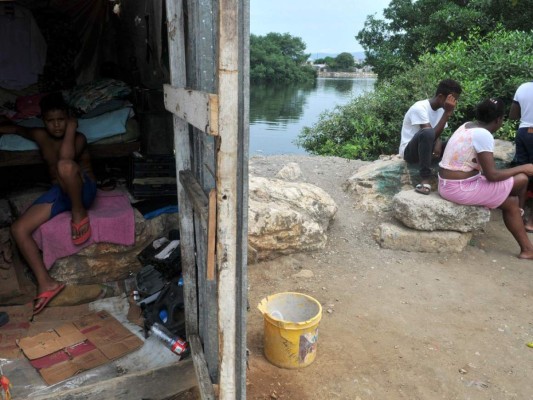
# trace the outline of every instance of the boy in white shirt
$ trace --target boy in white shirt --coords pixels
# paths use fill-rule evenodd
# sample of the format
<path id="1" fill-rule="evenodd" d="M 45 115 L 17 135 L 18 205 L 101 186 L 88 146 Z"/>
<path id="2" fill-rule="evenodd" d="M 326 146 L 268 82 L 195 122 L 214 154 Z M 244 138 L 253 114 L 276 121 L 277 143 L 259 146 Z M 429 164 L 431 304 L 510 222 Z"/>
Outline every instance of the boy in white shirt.
<path id="1" fill-rule="evenodd" d="M 454 110 L 462 89 L 459 83 L 447 78 L 439 83 L 434 97 L 419 101 L 412 105 L 405 115 L 402 126 L 399 153 L 409 164 L 419 164 L 419 170 L 421 181 L 414 189 L 419 193 L 427 195 L 431 192 L 430 178 L 431 174 L 431 164 L 432 158 L 440 159 L 443 151 L 443 144 L 440 137 L 448 121 Z"/>

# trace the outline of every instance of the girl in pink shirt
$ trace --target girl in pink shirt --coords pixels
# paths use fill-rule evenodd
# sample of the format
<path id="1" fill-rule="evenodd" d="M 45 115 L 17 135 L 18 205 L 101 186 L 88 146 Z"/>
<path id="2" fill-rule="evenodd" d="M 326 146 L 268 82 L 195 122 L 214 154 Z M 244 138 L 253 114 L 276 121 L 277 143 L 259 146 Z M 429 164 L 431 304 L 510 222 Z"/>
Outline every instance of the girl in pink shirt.
<path id="1" fill-rule="evenodd" d="M 476 121 L 466 123 L 456 130 L 447 143 L 440 166 L 439 175 L 439 193 L 443 198 L 458 204 L 484 206 L 491 209 L 501 208 L 505 225 L 512 234 L 520 247 L 519 258 L 528 259 L 533 259 L 533 245 L 529 239 L 526 230 L 533 229 L 533 227 L 525 227 L 522 218 L 529 176 L 533 176 L 533 164 L 527 164 L 505 169 L 497 169 L 493 158 L 494 140 L 492 134 L 500 128 L 503 122 L 504 110 L 504 103 L 499 99 L 487 99 L 476 106 Z"/>

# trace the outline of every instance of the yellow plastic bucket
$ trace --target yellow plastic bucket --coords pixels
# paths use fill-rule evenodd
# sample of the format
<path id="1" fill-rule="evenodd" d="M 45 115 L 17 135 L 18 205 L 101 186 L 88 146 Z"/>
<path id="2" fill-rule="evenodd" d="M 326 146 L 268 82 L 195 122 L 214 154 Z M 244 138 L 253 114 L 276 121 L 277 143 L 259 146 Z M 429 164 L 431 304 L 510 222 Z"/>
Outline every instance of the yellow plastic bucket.
<path id="1" fill-rule="evenodd" d="M 258 305 L 258 309 L 262 312 L 264 319 L 264 354 L 268 361 L 277 366 L 285 368 L 301 368 L 309 365 L 316 359 L 318 335 L 318 325 L 322 316 L 322 306 L 316 299 L 304 294 L 293 292 L 286 292 L 265 297 Z"/>

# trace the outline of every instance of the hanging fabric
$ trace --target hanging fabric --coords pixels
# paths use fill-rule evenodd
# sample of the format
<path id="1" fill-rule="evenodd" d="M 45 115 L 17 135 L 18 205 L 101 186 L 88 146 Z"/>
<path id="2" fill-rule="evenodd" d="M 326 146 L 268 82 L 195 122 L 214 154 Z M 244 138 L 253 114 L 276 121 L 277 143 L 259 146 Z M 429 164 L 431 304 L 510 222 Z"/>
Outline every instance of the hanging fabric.
<path id="1" fill-rule="evenodd" d="M 15 2 L 0 4 L 0 86 L 9 89 L 19 90 L 37 82 L 39 74 L 41 74 L 46 60 L 47 45 L 36 23 L 30 10 Z"/>
<path id="2" fill-rule="evenodd" d="M 73 23 L 77 28 L 82 47 L 75 60 L 75 66 L 78 84 L 86 83 L 91 81 L 95 78 L 100 62 L 98 49 L 101 44 L 103 29 L 107 19 L 109 8 L 109 1 L 97 0 L 50 0 L 50 6 L 65 13 L 71 18 Z"/>

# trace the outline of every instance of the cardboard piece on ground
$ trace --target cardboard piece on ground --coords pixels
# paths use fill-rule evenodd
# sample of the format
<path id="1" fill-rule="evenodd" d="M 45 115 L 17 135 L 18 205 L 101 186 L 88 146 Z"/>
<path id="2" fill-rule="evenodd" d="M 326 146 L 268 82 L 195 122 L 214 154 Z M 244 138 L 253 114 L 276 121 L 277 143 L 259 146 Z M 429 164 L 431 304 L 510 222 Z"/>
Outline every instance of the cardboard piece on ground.
<path id="1" fill-rule="evenodd" d="M 73 322 L 66 323 L 50 331 L 33 336 L 20 339 L 18 345 L 30 362 L 38 371 L 46 383 L 50 385 L 64 380 L 75 375 L 80 372 L 88 370 L 116 359 L 140 347 L 144 342 L 126 328 L 110 314 L 106 311 L 101 311 L 89 314 Z"/>
<path id="2" fill-rule="evenodd" d="M 32 318 L 32 304 L 31 302 L 24 305 L 16 306 L 1 307 L 0 310 L 8 313 L 9 317 L 9 322 L 0 328 L 0 358 L 12 359 L 25 358 L 21 350 L 17 345 L 16 340 L 29 336 L 34 336 L 38 334 L 55 328 L 62 322 L 77 320 L 81 316 L 91 312 L 87 304 L 73 307 L 46 307 L 43 312 Z"/>

